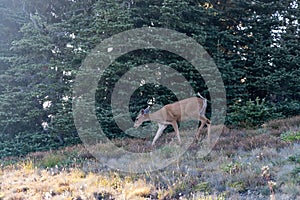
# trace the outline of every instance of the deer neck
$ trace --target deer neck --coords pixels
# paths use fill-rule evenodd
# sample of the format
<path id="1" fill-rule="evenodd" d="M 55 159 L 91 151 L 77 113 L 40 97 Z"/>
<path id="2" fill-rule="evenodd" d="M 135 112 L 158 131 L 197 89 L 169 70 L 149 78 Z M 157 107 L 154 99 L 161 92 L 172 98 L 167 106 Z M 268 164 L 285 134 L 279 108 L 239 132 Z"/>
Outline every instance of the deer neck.
<path id="1" fill-rule="evenodd" d="M 166 118 L 165 120 L 164 117 L 160 111 L 160 110 L 153 113 L 150 113 L 148 116 L 148 121 L 163 122 L 165 122 Z"/>

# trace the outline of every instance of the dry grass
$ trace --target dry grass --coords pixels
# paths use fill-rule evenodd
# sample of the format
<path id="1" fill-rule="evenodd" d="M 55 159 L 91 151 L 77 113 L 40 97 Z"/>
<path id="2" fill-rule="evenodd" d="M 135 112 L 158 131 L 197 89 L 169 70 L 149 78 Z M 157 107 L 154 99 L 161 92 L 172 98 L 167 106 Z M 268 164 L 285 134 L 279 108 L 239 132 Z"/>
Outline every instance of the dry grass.
<path id="1" fill-rule="evenodd" d="M 292 127 L 299 127 L 300 121 L 300 116 L 296 116 L 294 117 L 293 117 L 286 119 L 275 120 L 267 122 L 264 126 L 268 128 L 275 129 L 290 129 Z"/>
<path id="2" fill-rule="evenodd" d="M 209 155 L 203 157 L 198 153 L 202 142 L 192 144 L 186 153 L 175 162 L 162 170 L 137 174 L 133 172 L 125 173 L 107 168 L 104 163 L 100 163 L 81 145 L 50 152 L 38 152 L 30 154 L 23 158 L 8 158 L 1 160 L 0 175 L 0 199 L 8 200 L 39 199 L 96 199 L 134 199 L 193 199 L 197 200 L 216 199 L 270 199 L 270 194 L 277 199 L 297 199 L 300 195 L 300 146 L 299 141 L 285 142 L 281 139 L 280 135 L 288 131 L 300 131 L 299 125 L 300 117 L 266 123 L 264 128 L 256 130 L 234 130 L 225 128 L 218 141 Z M 121 140 L 115 139 L 113 143 L 132 152 L 149 152 L 154 151 L 150 144 L 152 138 L 147 139 L 127 139 Z M 162 135 L 155 148 L 162 148 L 164 142 L 177 143 L 174 133 Z M 266 166 L 268 167 L 268 174 L 263 172 Z"/>
<path id="3" fill-rule="evenodd" d="M 135 182 L 130 182 L 126 184 L 125 183 L 124 191 L 125 195 L 125 199 L 133 199 L 144 198 L 142 199 L 153 197 L 153 198 L 157 198 L 157 194 L 154 192 L 153 192 L 155 189 L 155 187 L 150 184 L 149 184 L 142 180 L 139 180 Z"/>
<path id="4" fill-rule="evenodd" d="M 289 144 L 280 139 L 280 138 L 273 135 L 268 132 L 264 131 L 261 133 L 256 133 L 259 131 L 255 130 L 228 130 L 222 134 L 214 148 L 214 150 L 218 151 L 222 150 L 226 152 L 230 155 L 231 154 L 235 154 L 236 151 L 241 150 L 247 151 L 258 148 L 269 147 L 277 149 L 285 147 L 289 145 Z"/>

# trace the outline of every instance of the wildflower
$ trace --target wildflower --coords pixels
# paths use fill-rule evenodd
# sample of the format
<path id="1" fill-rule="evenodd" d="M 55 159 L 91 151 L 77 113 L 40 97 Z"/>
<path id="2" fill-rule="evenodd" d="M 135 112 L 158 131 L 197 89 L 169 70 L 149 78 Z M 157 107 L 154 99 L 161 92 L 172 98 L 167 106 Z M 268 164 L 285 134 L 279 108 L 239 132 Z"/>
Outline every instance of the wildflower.
<path id="1" fill-rule="evenodd" d="M 276 186 L 276 182 L 271 180 L 269 181 L 268 182 L 269 186 L 273 187 Z"/>

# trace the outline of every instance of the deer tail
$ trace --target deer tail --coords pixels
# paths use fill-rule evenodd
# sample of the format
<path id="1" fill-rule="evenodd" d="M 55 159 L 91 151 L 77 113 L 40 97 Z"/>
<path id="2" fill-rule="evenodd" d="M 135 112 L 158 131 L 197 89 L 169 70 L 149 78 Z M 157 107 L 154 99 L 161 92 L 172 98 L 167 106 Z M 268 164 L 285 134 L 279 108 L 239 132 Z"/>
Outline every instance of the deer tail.
<path id="1" fill-rule="evenodd" d="M 200 111 L 200 115 L 203 115 L 201 116 L 205 115 L 206 110 L 207 106 L 207 99 L 202 96 L 201 95 L 198 91 L 197 95 L 203 100 L 203 105 Z"/>

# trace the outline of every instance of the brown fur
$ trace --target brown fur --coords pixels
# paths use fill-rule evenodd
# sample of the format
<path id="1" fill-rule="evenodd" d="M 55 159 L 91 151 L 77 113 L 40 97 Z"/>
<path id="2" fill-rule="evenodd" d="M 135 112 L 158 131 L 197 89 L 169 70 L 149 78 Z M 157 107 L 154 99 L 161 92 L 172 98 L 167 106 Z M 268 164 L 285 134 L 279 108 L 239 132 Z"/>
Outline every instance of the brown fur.
<path id="1" fill-rule="evenodd" d="M 190 119 L 195 119 L 201 121 L 201 125 L 198 130 L 196 135 L 196 139 L 198 139 L 200 135 L 200 131 L 206 124 L 208 128 L 208 137 L 210 140 L 210 124 L 211 124 L 210 120 L 205 117 L 206 108 L 207 106 L 206 99 L 200 96 L 202 98 L 194 97 L 189 98 L 170 104 L 166 105 L 159 110 L 153 113 L 145 114 L 143 109 L 136 119 L 134 126 L 137 129 L 143 122 L 148 121 L 154 121 L 158 123 L 159 128 L 153 140 L 152 145 L 154 145 L 156 141 L 160 136 L 165 128 L 169 125 L 172 125 L 179 141 L 181 143 L 177 122 L 182 121 Z"/>

